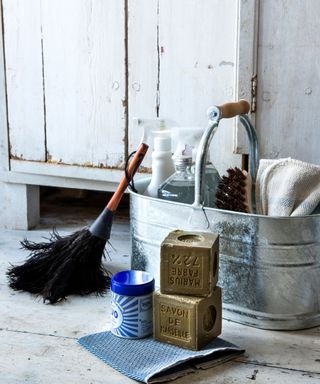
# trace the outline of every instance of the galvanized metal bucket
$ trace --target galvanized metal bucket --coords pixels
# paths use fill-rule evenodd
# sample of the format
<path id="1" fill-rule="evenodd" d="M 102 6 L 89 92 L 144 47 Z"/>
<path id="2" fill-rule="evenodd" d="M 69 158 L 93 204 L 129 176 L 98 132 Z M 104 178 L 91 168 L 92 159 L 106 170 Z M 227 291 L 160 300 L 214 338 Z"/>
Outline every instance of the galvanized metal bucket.
<path id="1" fill-rule="evenodd" d="M 219 284 L 222 288 L 223 296 L 223 318 L 263 329 L 291 330 L 307 328 L 320 325 L 320 214 L 297 217 L 274 217 L 234 212 L 204 207 L 200 205 L 202 184 L 200 163 L 204 161 L 197 158 L 195 204 L 190 205 L 151 198 L 141 194 L 150 180 L 144 179 L 136 182 L 137 193 L 131 192 L 130 214 L 132 239 L 132 268 L 145 270 L 155 275 L 156 285 L 159 285 L 160 244 L 172 229 L 209 231 L 220 235 L 220 253 Z M 206 138 L 202 144 L 205 161 L 206 149 L 218 124 L 219 119 L 208 128 Z M 256 167 L 258 157 L 254 153 L 256 149 L 254 144 L 250 151 L 254 160 L 251 169 Z M 242 123 L 246 124 L 247 119 L 242 117 Z"/>

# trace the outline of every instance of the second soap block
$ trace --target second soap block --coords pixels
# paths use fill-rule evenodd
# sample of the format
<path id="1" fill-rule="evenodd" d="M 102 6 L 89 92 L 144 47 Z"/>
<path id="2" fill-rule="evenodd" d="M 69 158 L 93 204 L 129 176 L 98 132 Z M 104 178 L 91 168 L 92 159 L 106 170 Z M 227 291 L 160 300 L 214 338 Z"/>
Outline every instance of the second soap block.
<path id="1" fill-rule="evenodd" d="M 221 313 L 221 289 L 217 286 L 209 297 L 197 297 L 177 295 L 167 295 L 156 292 L 154 294 L 154 338 L 159 341 L 168 343 L 194 350 L 199 350 L 214 338 L 220 335 L 222 318 Z"/>
<path id="2" fill-rule="evenodd" d="M 179 294 L 206 297 L 210 295 L 217 283 L 218 279 L 218 268 L 219 240 L 218 236 L 211 233 L 201 232 L 190 232 L 178 230 L 171 232 L 164 240 L 161 245 L 160 283 L 160 287 L 161 293 L 170 294 Z"/>

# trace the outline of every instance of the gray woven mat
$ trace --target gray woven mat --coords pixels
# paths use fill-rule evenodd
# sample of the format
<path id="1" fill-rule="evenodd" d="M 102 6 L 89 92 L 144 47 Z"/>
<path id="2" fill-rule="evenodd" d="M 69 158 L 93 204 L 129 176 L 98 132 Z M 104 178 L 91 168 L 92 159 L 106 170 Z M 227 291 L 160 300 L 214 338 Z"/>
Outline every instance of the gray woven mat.
<path id="1" fill-rule="evenodd" d="M 85 336 L 78 340 L 80 344 L 107 364 L 130 378 L 147 383 L 151 383 L 168 381 L 195 371 L 200 368 L 205 369 L 222 363 L 244 352 L 242 349 L 220 338 L 215 339 L 200 351 L 192 351 L 156 341 L 151 338 L 139 339 L 126 339 L 115 336 L 110 332 L 104 332 Z"/>

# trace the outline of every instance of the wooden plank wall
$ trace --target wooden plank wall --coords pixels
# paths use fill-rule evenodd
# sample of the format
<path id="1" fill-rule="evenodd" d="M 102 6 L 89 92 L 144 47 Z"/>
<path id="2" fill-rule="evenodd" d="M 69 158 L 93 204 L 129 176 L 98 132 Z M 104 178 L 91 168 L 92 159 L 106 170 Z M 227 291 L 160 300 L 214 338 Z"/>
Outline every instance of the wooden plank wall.
<path id="1" fill-rule="evenodd" d="M 223 1 L 215 0 L 145 0 L 129 0 L 128 26 L 129 68 L 129 149 L 133 150 L 139 137 L 136 132 L 137 128 L 131 118 L 136 116 L 169 118 L 178 126 L 207 126 L 206 110 L 211 105 L 234 100 L 236 67 L 237 2 L 230 0 Z M 218 169 L 222 172 L 231 165 L 239 165 L 241 157 L 233 154 L 233 121 L 223 121 L 212 143 L 211 150 L 212 158 Z M 143 16 L 143 9 L 148 18 Z"/>
<path id="2" fill-rule="evenodd" d="M 35 0 L 3 0 L 8 104 L 9 116 L 9 132 L 11 148 L 11 157 L 25 160 L 57 162 L 67 164 L 112 167 L 119 167 L 123 163 L 126 143 L 125 120 L 124 115 L 126 93 L 124 5 L 124 1 L 112 0 L 71 0 L 67 1 Z"/>
<path id="3" fill-rule="evenodd" d="M 319 76 L 319 49 L 317 27 L 320 2 L 316 0 L 297 1 L 293 4 L 285 0 L 224 0 L 67 0 L 2 0 L 4 27 L 4 45 L 7 92 L 10 153 L 16 168 L 18 159 L 36 161 L 39 165 L 48 162 L 91 167 L 121 168 L 125 155 L 136 147 L 142 135 L 133 122 L 134 117 L 165 117 L 173 120 L 177 126 L 206 126 L 206 110 L 208 106 L 243 97 L 250 98 L 251 76 L 257 74 L 256 123 L 260 143 L 261 157 L 272 158 L 289 156 L 314 163 L 320 163 L 317 141 L 318 133 L 318 102 L 320 94 L 316 86 Z M 248 151 L 244 130 L 234 131 L 232 121 L 223 121 L 212 143 L 211 150 L 213 160 L 220 172 L 231 166 L 240 164 L 241 154 Z"/>
<path id="4" fill-rule="evenodd" d="M 235 99 L 235 78 L 236 58 L 235 54 L 237 5 L 235 1 L 203 0 L 93 0 L 32 0 L 27 3 L 23 0 L 3 0 L 8 102 L 9 110 L 9 133 L 12 158 L 18 159 L 95 167 L 122 167 L 125 154 L 136 147 L 141 135 L 133 123 L 133 117 L 166 117 L 174 121 L 179 126 L 207 126 L 206 110 L 211 105 Z M 233 155 L 233 131 L 231 122 L 224 122 L 215 137 L 212 146 L 213 158 L 219 169 L 224 170 L 233 163 L 239 164 L 240 156 Z"/>
<path id="5" fill-rule="evenodd" d="M 177 0 L 173 2 L 169 0 L 160 1 L 159 20 L 160 70 L 160 114 L 171 116 L 179 125 L 207 127 L 207 108 L 214 104 L 221 104 L 227 101 L 233 101 L 235 96 L 236 52 L 235 48 L 236 42 L 237 11 L 236 2 L 228 0 L 222 2 L 218 0 L 187 0 Z M 240 156 L 233 156 L 233 120 L 222 121 L 212 142 L 211 149 L 211 159 L 222 173 L 231 165 L 240 161 Z"/>
<path id="6" fill-rule="evenodd" d="M 319 108 L 320 90 L 318 86 L 320 79 L 320 50 L 318 28 L 319 22 L 320 4 L 319 0 L 299 0 L 292 2 L 284 0 L 262 0 L 260 4 L 258 54 L 258 98 L 256 123 L 261 145 L 261 157 L 266 158 L 290 157 L 305 161 L 320 164 L 319 137 L 319 126 L 320 119 Z"/>
<path id="7" fill-rule="evenodd" d="M 48 159 L 73 164 L 113 167 L 122 166 L 125 144 L 125 123 L 124 118 L 126 79 L 125 80 L 124 2 L 117 0 L 70 0 L 66 1 L 62 0 L 51 1 L 45 0 L 42 5 L 44 72 L 46 103 L 46 126 Z"/>
<path id="8" fill-rule="evenodd" d="M 44 101 L 42 69 L 41 40 L 41 17 L 40 6 L 41 0 L 20 1 L 14 0 L 3 1 L 3 10 L 6 68 L 8 113 L 11 157 L 29 160 L 44 161 L 46 156 L 45 151 L 44 106 Z"/>
<path id="9" fill-rule="evenodd" d="M 129 152 L 134 151 L 138 144 L 143 133 L 142 128 L 137 126 L 134 119 L 139 117 L 151 119 L 158 117 L 158 100 L 157 93 L 159 81 L 158 76 L 159 55 L 158 54 L 158 0 L 128 0 L 128 7 L 128 104 L 128 138 Z M 149 151 L 144 161 L 144 166 L 151 167 L 151 156 Z"/>

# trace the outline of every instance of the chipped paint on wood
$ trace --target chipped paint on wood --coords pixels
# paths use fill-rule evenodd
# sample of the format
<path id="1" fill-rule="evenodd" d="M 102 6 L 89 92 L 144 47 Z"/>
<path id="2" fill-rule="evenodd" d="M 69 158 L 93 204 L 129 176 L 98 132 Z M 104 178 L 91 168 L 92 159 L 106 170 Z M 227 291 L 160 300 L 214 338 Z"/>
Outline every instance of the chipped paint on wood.
<path id="1" fill-rule="evenodd" d="M 257 71 L 258 77 L 256 122 L 260 142 L 261 158 L 269 158 L 290 157 L 316 164 L 320 164 L 319 138 L 319 108 L 320 90 L 318 86 L 319 80 L 320 49 L 318 29 L 320 8 L 320 2 L 316 0 L 291 2 L 285 1 L 260 1 L 260 9 L 258 53 L 258 66 Z"/>
<path id="2" fill-rule="evenodd" d="M 44 164 L 49 164 L 65 166 L 73 166 L 83 168 L 101 169 L 106 170 L 123 170 L 124 168 L 123 164 L 124 162 L 122 161 L 118 164 L 114 166 L 107 166 L 102 163 L 100 163 L 97 165 L 92 164 L 88 162 L 82 163 L 84 164 L 76 163 L 69 164 L 63 162 L 62 159 L 57 160 L 49 159 L 46 161 L 31 160 L 25 159 L 22 157 L 15 156 L 11 156 L 10 159 L 15 161 L 31 163 Z M 150 167 L 140 166 L 139 169 L 139 173 L 146 173 L 146 174 L 151 172 L 151 168 Z"/>
<path id="3" fill-rule="evenodd" d="M 102 163 L 107 168 L 122 167 L 125 153 L 125 145 L 124 140 L 126 132 L 125 114 L 126 106 L 125 51 L 124 39 L 125 35 L 125 16 L 124 1 L 114 0 L 104 1 L 70 0 L 66 2 L 46 1 L 42 5 L 44 62 L 46 85 L 47 148 L 53 159 L 62 159 L 62 163 L 98 166 Z"/>
<path id="4" fill-rule="evenodd" d="M 126 152 L 126 142 L 122 141 L 126 134 L 125 113 L 126 109 L 124 59 L 124 2 L 116 0 L 89 2 L 85 0 L 71 0 L 67 2 L 42 2 L 38 0 L 31 0 L 27 3 L 20 0 L 3 0 L 4 18 L 4 38 L 6 58 L 9 121 L 11 150 L 11 158 L 37 161 L 54 160 L 68 164 L 92 165 L 97 166 L 101 163 L 108 168 L 123 167 L 123 159 Z"/>
<path id="5" fill-rule="evenodd" d="M 311 0 L 308 8 L 300 4 L 289 8 L 291 18 L 280 24 L 267 23 L 272 13 L 280 20 L 287 3 L 270 1 L 270 7 L 256 0 L 225 1 L 205 0 L 200 3 L 195 0 L 170 2 L 162 0 L 119 0 L 102 1 L 72 0 L 65 2 L 30 0 L 27 6 L 24 0 L 3 0 L 4 38 L 4 51 L 6 58 L 7 94 L 1 97 L 8 100 L 8 115 L 9 137 L 2 135 L 1 147 L 10 146 L 9 155 L 6 147 L 6 158 L 56 163 L 109 169 L 122 168 L 127 152 L 135 149 L 142 134 L 132 123 L 132 118 L 137 116 L 153 118 L 159 115 L 171 118 L 178 125 L 206 125 L 206 106 L 237 98 L 251 99 L 252 111 L 261 103 L 261 108 L 258 112 L 257 128 L 260 133 L 260 145 L 263 157 L 290 156 L 317 163 L 319 159 L 316 137 L 317 127 L 313 113 L 292 113 L 292 110 L 317 111 L 318 90 L 313 85 L 316 75 L 313 58 L 318 46 L 314 36 L 315 12 L 320 6 L 316 0 Z M 240 161 L 233 153 L 246 153 L 248 149 L 246 134 L 243 128 L 236 130 L 235 139 L 231 146 L 232 135 L 229 128 L 219 129 L 212 143 L 212 159 L 220 170 Z M 252 87 L 251 80 L 256 73 L 257 38 L 259 34 L 259 88 Z M 296 30 L 291 20 L 312 20 L 303 32 Z M 297 37 L 289 44 L 283 46 L 282 33 Z M 275 63 L 288 59 L 285 76 Z M 295 60 L 303 60 L 302 65 L 291 66 L 293 51 Z M 302 125 L 305 133 L 303 140 L 296 140 Z M 151 164 L 151 149 L 144 164 L 148 169 Z M 301 82 L 293 82 L 298 67 Z M 237 55 L 234 55 L 235 37 L 238 32 Z M 224 28 L 224 38 L 219 34 L 222 24 Z M 287 95 L 292 98 L 289 110 Z M 218 23 L 212 23 L 213 12 Z M 238 17 L 238 31 L 234 26 Z"/>
<path id="6" fill-rule="evenodd" d="M 257 32 L 259 16 L 259 6 L 260 0 L 238 0 L 238 5 L 237 32 L 236 55 L 235 68 L 236 72 L 235 93 L 235 99 L 247 99 L 252 105 L 252 84 L 251 80 L 253 75 L 257 73 L 256 67 L 257 65 Z M 249 151 L 249 145 L 246 131 L 237 119 L 234 125 L 234 139 L 233 148 L 235 154 L 247 154 Z M 255 125 L 255 115 L 251 114 L 251 120 Z"/>
<path id="7" fill-rule="evenodd" d="M 234 62 L 230 61 L 224 61 L 224 60 L 220 62 L 219 65 L 220 66 L 229 66 L 234 67 Z"/>
<path id="8" fill-rule="evenodd" d="M 164 1 L 159 0 L 159 47 L 165 47 L 165 54 L 160 54 L 159 61 L 160 68 L 159 75 L 159 92 L 161 97 L 159 109 L 159 116 L 169 116 L 179 126 L 199 126 L 205 128 L 207 124 L 207 108 L 214 104 L 218 105 L 234 99 L 234 86 L 236 79 L 235 63 L 236 59 L 235 53 L 237 5 L 236 1 L 204 0 L 186 0 Z M 221 124 L 211 143 L 211 159 L 221 173 L 231 166 L 240 166 L 241 158 L 233 155 L 233 121 L 225 120 Z"/>
<path id="9" fill-rule="evenodd" d="M 158 42 L 157 38 L 158 12 L 158 0 L 128 0 L 128 98 L 129 102 L 128 109 L 128 152 L 130 153 L 136 149 L 143 134 L 142 129 L 135 124 L 133 118 L 153 118 L 157 117 L 158 96 L 157 92 L 158 84 Z M 152 142 L 149 142 L 150 148 L 143 162 L 144 167 L 151 167 L 151 162 Z M 135 86 L 138 82 L 139 86 L 139 92 Z"/>
<path id="10" fill-rule="evenodd" d="M 4 50 L 6 61 L 6 70 L 9 136 L 11 146 L 10 155 L 20 157 L 22 153 L 25 159 L 45 161 L 43 91 L 42 66 L 41 49 L 41 19 L 40 6 L 41 0 L 31 0 L 27 2 L 19 0 L 3 0 L 4 40 Z"/>

